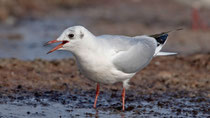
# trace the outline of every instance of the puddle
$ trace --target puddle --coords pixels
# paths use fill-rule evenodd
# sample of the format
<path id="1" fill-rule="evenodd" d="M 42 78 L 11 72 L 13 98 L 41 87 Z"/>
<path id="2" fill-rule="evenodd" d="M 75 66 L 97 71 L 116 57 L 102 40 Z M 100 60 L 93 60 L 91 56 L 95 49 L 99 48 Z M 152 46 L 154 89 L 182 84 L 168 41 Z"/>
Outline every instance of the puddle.
<path id="1" fill-rule="evenodd" d="M 80 91 L 74 90 L 73 93 L 68 93 L 50 92 L 46 92 L 41 95 L 37 93 L 33 94 L 21 95 L 14 97 L 1 97 L 0 108 L 0 117 L 18 117 L 25 118 L 32 117 L 30 118 L 45 117 L 58 117 L 62 118 L 71 117 L 108 117 L 113 118 L 140 117 L 206 117 L 210 116 L 209 110 L 210 108 L 209 106 L 210 100 L 209 98 L 201 97 L 192 97 L 180 96 L 180 94 L 165 94 L 159 95 L 155 94 L 151 95 L 138 95 L 134 92 L 127 94 L 126 101 L 126 111 L 122 113 L 121 108 L 120 95 L 116 92 L 101 92 L 98 100 L 97 109 L 93 109 L 92 107 L 94 99 L 94 91 Z"/>

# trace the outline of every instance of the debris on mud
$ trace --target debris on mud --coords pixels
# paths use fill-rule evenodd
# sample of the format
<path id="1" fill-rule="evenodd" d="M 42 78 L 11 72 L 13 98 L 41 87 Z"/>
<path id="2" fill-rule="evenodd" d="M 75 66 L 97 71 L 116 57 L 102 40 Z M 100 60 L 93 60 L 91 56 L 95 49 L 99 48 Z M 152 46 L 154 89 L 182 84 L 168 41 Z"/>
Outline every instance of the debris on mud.
<path id="1" fill-rule="evenodd" d="M 187 91 L 193 94 L 190 96 L 201 94 L 210 97 L 210 54 L 196 54 L 189 56 L 177 56 L 161 57 L 157 57 L 153 59 L 149 66 L 144 69 L 138 73 L 131 79 L 130 84 L 130 90 L 134 90 L 140 94 L 161 93 L 168 92 Z M 92 90 L 96 88 L 94 82 L 87 80 L 79 71 L 77 67 L 74 59 L 66 59 L 49 61 L 38 59 L 31 61 L 23 61 L 16 59 L 0 59 L 0 74 L 1 72 L 0 80 L 0 92 L 7 93 L 13 93 L 17 91 L 33 91 L 46 90 L 67 91 L 71 91 L 71 89 L 78 88 L 88 90 Z M 122 84 L 118 83 L 114 85 L 103 85 L 102 90 L 121 90 L 121 85 Z"/>

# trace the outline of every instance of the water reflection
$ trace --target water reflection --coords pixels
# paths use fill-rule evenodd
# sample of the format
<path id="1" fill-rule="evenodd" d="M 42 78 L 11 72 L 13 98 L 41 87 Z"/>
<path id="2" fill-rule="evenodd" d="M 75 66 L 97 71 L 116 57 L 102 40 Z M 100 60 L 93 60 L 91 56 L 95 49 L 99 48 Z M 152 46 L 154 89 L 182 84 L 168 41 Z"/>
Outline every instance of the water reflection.
<path id="1" fill-rule="evenodd" d="M 125 114 L 123 112 L 121 113 L 120 114 L 121 118 L 125 118 Z"/>
<path id="2" fill-rule="evenodd" d="M 100 112 L 100 111 L 96 109 L 95 110 L 95 115 L 94 113 L 95 117 L 96 118 L 100 118 L 99 115 L 99 114 L 103 114 L 98 112 Z M 119 112 L 121 113 L 116 114 L 115 118 L 117 115 L 120 115 L 120 118 L 125 118 L 125 113 L 122 111 Z M 102 111 L 101 110 L 101 112 L 102 112 Z M 111 115 L 110 116 L 111 118 Z"/>
<path id="3" fill-rule="evenodd" d="M 98 111 L 96 108 L 95 114 L 95 118 L 99 118 Z"/>

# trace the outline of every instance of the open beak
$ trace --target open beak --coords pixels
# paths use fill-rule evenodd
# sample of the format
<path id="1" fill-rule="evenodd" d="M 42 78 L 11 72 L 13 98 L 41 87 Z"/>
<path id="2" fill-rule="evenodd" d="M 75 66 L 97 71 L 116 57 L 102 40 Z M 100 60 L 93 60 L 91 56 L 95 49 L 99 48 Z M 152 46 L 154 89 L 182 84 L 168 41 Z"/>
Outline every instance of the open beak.
<path id="1" fill-rule="evenodd" d="M 50 41 L 44 44 L 44 46 L 55 43 L 62 42 L 62 43 L 58 45 L 54 48 L 48 52 L 46 53 L 48 54 L 53 52 L 63 47 L 63 45 L 69 42 L 70 41 L 61 41 L 54 40 Z"/>

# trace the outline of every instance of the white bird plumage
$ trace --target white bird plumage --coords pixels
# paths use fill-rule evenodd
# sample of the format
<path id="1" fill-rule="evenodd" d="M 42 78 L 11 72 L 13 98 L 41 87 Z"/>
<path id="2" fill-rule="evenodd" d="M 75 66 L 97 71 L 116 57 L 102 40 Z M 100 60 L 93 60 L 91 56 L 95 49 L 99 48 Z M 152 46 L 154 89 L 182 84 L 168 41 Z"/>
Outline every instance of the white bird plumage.
<path id="1" fill-rule="evenodd" d="M 69 28 L 64 31 L 56 41 L 59 42 L 63 42 L 65 41 L 59 49 L 60 50 L 67 50 L 71 52 L 75 57 L 78 65 L 82 73 L 89 79 L 94 81 L 98 83 L 111 84 L 118 82 L 123 82 L 123 87 L 128 89 L 128 83 L 131 78 L 138 72 L 146 66 L 147 66 L 154 56 L 163 55 L 171 55 L 176 53 L 160 52 L 163 45 L 165 44 L 167 36 L 163 37 L 166 39 L 162 40 L 159 36 L 157 39 L 153 36 L 158 36 L 160 35 L 149 36 L 145 35 L 132 37 L 116 35 L 107 35 L 95 36 L 85 28 L 81 26 L 75 26 Z M 73 36 L 69 37 L 69 34 L 73 34 Z"/>

